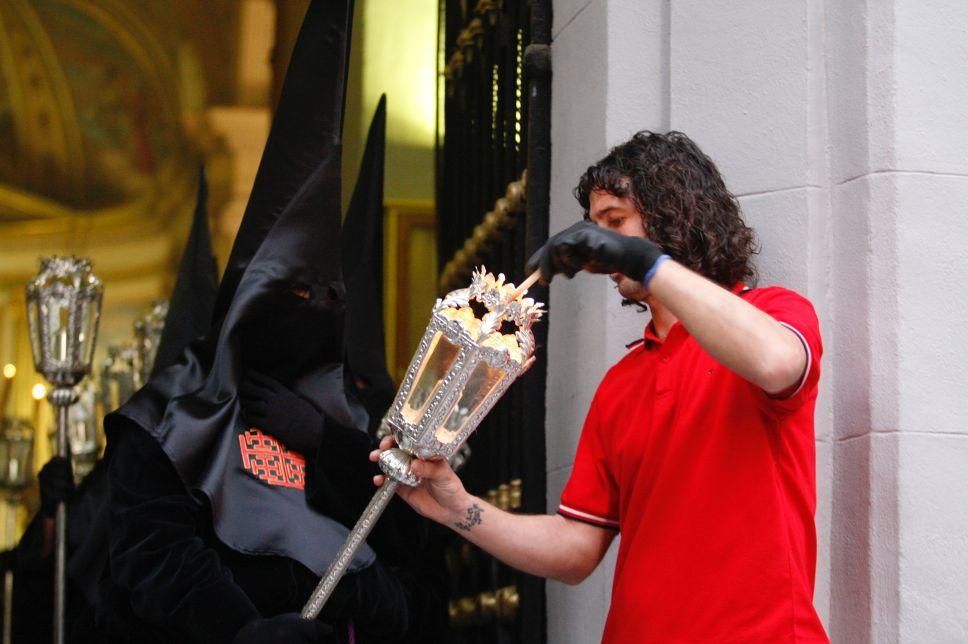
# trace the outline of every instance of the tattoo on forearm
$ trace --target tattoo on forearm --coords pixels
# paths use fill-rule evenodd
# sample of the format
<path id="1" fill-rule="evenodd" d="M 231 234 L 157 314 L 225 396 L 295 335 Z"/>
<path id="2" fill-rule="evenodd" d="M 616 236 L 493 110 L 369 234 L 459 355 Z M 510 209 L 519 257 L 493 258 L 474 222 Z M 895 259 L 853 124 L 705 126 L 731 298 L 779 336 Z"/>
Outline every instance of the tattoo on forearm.
<path id="1" fill-rule="evenodd" d="M 464 531 L 470 531 L 473 527 L 482 523 L 482 515 L 484 510 L 477 504 L 475 503 L 467 509 L 465 519 L 456 523 L 456 527 Z"/>

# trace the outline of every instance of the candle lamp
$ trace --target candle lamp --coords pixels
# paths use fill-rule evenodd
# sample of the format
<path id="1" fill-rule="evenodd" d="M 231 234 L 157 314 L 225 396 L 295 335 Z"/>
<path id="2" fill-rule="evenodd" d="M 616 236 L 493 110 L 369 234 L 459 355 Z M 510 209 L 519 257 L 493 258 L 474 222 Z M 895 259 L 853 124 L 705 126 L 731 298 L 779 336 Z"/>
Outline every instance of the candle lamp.
<path id="1" fill-rule="evenodd" d="M 138 357 L 138 387 L 142 386 L 147 380 L 153 367 L 169 307 L 168 301 L 158 301 L 153 303 L 149 311 L 134 323 L 135 344 Z"/>
<path id="2" fill-rule="evenodd" d="M 77 401 L 76 385 L 90 372 L 97 334 L 103 290 L 102 282 L 93 274 L 91 262 L 85 258 L 55 257 L 42 258 L 40 273 L 26 285 L 27 313 L 31 345 L 35 367 L 53 386 L 47 398 L 56 410 L 58 455 L 68 458 L 68 408 Z M 60 502 L 55 515 L 55 569 L 54 622 L 55 644 L 62 644 L 64 639 L 66 537 L 66 505 Z"/>
<path id="3" fill-rule="evenodd" d="M 0 488 L 5 492 L 6 514 L 5 528 L 6 548 L 11 550 L 16 544 L 16 515 L 23 489 L 28 485 L 32 473 L 34 430 L 25 420 L 13 418 L 1 418 L 0 423 Z M 12 617 L 13 583 L 13 570 L 6 570 L 4 576 L 4 612 L 3 643 L 8 644 L 12 641 L 11 621 Z"/>
<path id="4" fill-rule="evenodd" d="M 379 460 L 380 467 L 387 476 L 349 535 L 303 609 L 301 615 L 309 620 L 317 616 L 354 556 L 400 484 L 413 486 L 419 482 L 409 468 L 413 457 L 453 459 L 484 417 L 514 381 L 532 365 L 535 346 L 531 326 L 543 315 L 542 305 L 522 295 L 540 277 L 536 272 L 518 287 L 505 282 L 504 274 L 495 277 L 482 267 L 473 273 L 470 286 L 450 292 L 434 305 L 430 320 L 388 413 L 381 422 L 381 432 L 393 435 L 398 446 L 382 453 Z"/>
<path id="5" fill-rule="evenodd" d="M 136 344 L 131 342 L 126 342 L 115 345 L 110 345 L 107 349 L 107 357 L 101 364 L 99 371 L 99 398 L 105 414 L 118 409 L 140 387 L 141 377 L 140 361 Z"/>

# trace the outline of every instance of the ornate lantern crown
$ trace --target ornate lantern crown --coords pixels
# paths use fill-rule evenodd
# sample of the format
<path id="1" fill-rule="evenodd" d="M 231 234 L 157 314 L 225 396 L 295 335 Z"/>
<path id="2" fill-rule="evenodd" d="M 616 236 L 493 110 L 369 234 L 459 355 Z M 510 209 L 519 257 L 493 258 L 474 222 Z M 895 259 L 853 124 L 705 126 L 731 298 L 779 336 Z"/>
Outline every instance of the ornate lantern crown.
<path id="1" fill-rule="evenodd" d="M 401 449 L 423 458 L 437 457 L 450 458 L 465 441 L 514 380 L 531 366 L 534 349 L 533 323 L 543 315 L 542 305 L 529 298 L 522 298 L 502 274 L 496 278 L 482 267 L 473 273 L 470 287 L 449 292 L 435 303 L 430 322 L 421 340 L 392 406 L 383 422 L 394 435 Z"/>

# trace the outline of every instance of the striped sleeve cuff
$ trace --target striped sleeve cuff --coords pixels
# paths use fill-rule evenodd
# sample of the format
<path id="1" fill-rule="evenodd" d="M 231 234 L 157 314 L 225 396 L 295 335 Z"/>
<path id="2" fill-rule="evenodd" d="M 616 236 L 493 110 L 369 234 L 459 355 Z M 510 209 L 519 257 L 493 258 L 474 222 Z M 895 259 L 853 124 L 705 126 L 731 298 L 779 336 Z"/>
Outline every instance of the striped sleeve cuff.
<path id="1" fill-rule="evenodd" d="M 567 518 L 576 520 L 593 525 L 610 529 L 619 530 L 619 521 L 599 516 L 578 510 L 560 503 L 558 513 Z"/>
<path id="2" fill-rule="evenodd" d="M 793 332 L 800 340 L 806 352 L 806 361 L 803 373 L 796 387 L 791 393 L 784 395 L 784 398 L 792 398 L 798 394 L 802 389 L 806 382 L 812 365 L 812 353 L 809 344 L 801 332 L 789 324 L 781 321 L 780 324 Z"/>

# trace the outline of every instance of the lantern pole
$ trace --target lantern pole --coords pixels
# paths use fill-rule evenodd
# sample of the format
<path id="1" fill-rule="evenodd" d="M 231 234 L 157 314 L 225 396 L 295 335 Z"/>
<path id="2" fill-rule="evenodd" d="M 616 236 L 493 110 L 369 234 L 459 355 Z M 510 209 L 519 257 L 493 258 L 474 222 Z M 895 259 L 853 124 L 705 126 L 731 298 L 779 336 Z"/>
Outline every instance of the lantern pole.
<path id="1" fill-rule="evenodd" d="M 13 593 L 14 575 L 12 566 L 4 571 L 4 597 L 3 628 L 3 644 L 12 644 Z M 12 495 L 7 500 L 7 513 L 5 531 L 7 535 L 7 545 L 10 550 L 16 545 L 16 541 L 13 537 L 16 521 L 16 507 L 13 503 Z"/>
<path id="2" fill-rule="evenodd" d="M 55 518 L 55 567 L 54 590 L 54 612 L 55 644 L 65 644 L 66 582 L 67 508 L 64 500 L 57 503 Z M 57 456 L 70 459 L 70 451 L 67 431 L 70 407 L 79 399 L 74 387 L 68 386 L 54 387 L 47 398 L 56 410 L 56 432 Z"/>
<path id="3" fill-rule="evenodd" d="M 346 569 L 393 497 L 400 482 L 387 477 L 383 484 L 374 495 L 345 541 L 342 545 L 317 586 L 302 610 L 301 615 L 304 619 L 315 619 L 345 573 Z"/>

